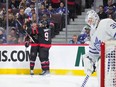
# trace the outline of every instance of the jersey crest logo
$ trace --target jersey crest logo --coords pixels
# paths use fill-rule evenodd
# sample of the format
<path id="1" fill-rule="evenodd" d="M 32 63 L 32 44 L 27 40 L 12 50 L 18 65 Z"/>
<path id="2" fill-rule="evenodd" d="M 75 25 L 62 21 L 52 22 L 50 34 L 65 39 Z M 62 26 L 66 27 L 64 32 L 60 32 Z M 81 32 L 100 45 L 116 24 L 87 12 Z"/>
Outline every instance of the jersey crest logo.
<path id="1" fill-rule="evenodd" d="M 96 37 L 94 45 L 97 50 L 100 51 L 100 48 L 101 40 L 97 40 L 99 39 Z"/>

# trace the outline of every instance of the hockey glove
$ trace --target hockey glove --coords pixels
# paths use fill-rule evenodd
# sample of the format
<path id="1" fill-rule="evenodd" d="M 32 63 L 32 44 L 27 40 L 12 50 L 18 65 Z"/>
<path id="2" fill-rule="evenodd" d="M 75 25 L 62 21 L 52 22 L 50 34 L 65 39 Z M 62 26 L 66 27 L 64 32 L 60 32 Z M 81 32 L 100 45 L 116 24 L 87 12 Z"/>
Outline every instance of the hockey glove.
<path id="1" fill-rule="evenodd" d="M 26 41 L 25 43 L 25 47 L 28 48 L 30 43 L 28 42 L 30 41 Z"/>

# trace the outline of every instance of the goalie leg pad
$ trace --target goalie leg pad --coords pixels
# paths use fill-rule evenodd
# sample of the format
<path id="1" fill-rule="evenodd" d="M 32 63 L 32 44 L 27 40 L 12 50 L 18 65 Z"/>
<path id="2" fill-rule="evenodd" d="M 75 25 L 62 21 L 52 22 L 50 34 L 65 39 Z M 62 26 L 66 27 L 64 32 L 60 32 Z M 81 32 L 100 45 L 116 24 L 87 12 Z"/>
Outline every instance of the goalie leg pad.
<path id="1" fill-rule="evenodd" d="M 84 66 L 84 70 L 87 75 L 91 75 L 92 74 L 94 70 L 93 65 L 94 65 L 93 61 L 89 58 L 90 57 L 85 55 L 83 58 Z"/>

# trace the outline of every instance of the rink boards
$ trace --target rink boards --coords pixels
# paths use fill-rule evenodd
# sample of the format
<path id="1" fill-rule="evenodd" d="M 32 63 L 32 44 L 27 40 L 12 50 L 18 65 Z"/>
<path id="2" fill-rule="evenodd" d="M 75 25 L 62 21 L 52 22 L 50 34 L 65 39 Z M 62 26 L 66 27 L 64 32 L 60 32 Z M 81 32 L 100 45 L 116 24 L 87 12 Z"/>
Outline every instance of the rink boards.
<path id="1" fill-rule="evenodd" d="M 84 54 L 88 51 L 88 45 L 84 44 L 86 45 L 66 45 L 62 44 L 58 45 L 55 44 L 51 46 L 50 51 L 49 57 L 50 63 L 50 70 L 51 74 L 60 75 L 77 75 L 82 76 L 86 75 L 84 73 L 83 63 L 82 58 Z M 24 45 L 0 45 L 0 74 L 29 74 L 29 61 L 30 47 L 27 49 L 25 49 Z M 35 74 L 37 74 L 41 72 L 41 68 L 39 58 L 37 57 L 35 64 L 35 71 L 34 69 Z M 94 77 L 97 74 L 93 74 Z"/>

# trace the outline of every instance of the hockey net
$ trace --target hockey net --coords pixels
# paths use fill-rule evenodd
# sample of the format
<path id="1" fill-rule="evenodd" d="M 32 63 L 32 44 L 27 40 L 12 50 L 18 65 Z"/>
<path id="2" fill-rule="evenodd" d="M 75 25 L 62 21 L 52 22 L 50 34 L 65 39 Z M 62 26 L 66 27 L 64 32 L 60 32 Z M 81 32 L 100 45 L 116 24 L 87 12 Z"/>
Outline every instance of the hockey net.
<path id="1" fill-rule="evenodd" d="M 114 40 L 110 40 L 112 41 L 108 41 L 106 42 L 101 44 L 101 65 L 100 63 L 101 67 L 101 71 L 99 72 L 101 72 L 100 77 L 100 87 L 116 87 L 116 41 Z"/>

